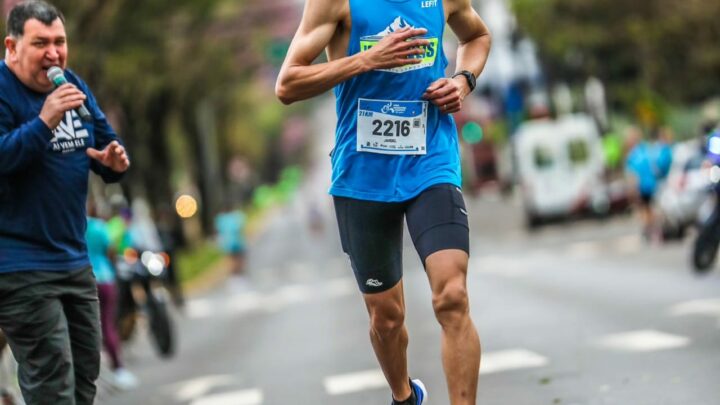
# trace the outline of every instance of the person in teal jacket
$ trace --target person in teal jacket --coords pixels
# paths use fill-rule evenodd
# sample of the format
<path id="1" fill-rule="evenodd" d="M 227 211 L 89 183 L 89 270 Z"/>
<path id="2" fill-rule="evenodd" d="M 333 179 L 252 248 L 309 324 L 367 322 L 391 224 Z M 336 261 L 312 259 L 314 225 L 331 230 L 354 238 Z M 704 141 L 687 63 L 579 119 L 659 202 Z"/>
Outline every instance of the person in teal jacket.
<path id="1" fill-rule="evenodd" d="M 95 210 L 91 203 L 88 206 L 88 213 L 86 233 L 86 240 L 90 262 L 96 279 L 100 308 L 100 316 L 103 345 L 110 359 L 111 366 L 113 370 L 113 383 L 121 389 L 128 389 L 133 388 L 137 385 L 137 381 L 133 374 L 124 368 L 121 356 L 121 344 L 116 325 L 117 302 L 118 298 L 116 283 L 116 276 L 113 264 L 114 251 L 111 246 L 110 236 L 106 222 L 95 216 Z"/>

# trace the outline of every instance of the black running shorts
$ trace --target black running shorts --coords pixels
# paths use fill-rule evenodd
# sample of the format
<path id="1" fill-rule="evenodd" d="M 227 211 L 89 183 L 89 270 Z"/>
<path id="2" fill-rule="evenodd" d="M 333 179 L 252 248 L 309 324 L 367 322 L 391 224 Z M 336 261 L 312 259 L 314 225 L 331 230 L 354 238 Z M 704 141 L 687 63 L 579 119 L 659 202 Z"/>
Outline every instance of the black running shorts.
<path id="1" fill-rule="evenodd" d="M 413 199 L 396 203 L 378 202 L 339 197 L 334 197 L 334 201 L 343 251 L 348 254 L 360 290 L 364 293 L 376 293 L 388 290 L 397 284 L 402 277 L 403 218 L 406 218 L 409 231 L 413 242 L 423 264 L 429 255 L 438 251 L 448 249 L 458 249 L 469 253 L 469 230 L 467 213 L 461 190 L 456 186 L 448 184 L 441 184 L 430 187 Z"/>

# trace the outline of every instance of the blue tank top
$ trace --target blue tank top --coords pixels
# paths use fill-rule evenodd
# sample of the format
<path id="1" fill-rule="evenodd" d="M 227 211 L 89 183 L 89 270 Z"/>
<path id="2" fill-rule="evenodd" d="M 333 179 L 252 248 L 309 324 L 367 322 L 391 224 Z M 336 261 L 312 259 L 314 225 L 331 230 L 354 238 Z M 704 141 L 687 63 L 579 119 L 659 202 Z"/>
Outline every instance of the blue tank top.
<path id="1" fill-rule="evenodd" d="M 352 26 L 348 48 L 348 56 L 367 50 L 388 34 L 404 27 L 425 28 L 430 45 L 424 48 L 425 53 L 417 56 L 423 62 L 387 70 L 376 70 L 356 76 L 336 86 L 335 90 L 338 121 L 336 132 L 336 143 L 332 156 L 332 184 L 330 190 L 331 195 L 374 201 L 395 202 L 411 199 L 433 184 L 448 183 L 460 186 L 461 181 L 459 149 L 456 126 L 451 115 L 439 112 L 439 108 L 421 98 L 428 86 L 439 78 L 445 77 L 447 62 L 442 45 L 445 18 L 441 0 L 349 0 Z"/>

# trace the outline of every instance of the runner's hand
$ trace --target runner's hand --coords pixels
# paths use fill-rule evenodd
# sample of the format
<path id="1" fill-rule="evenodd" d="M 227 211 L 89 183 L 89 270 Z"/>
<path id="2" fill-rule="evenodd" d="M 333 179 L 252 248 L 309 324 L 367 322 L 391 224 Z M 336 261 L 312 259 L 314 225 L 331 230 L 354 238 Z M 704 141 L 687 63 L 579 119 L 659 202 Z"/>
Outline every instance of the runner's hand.
<path id="1" fill-rule="evenodd" d="M 441 112 L 448 114 L 457 112 L 461 110 L 464 98 L 469 92 L 464 77 L 458 77 L 454 79 L 446 78 L 441 78 L 430 85 L 423 94 L 422 98 L 429 101 L 437 106 Z"/>
<path id="2" fill-rule="evenodd" d="M 422 58 L 407 58 L 413 55 L 420 55 L 425 53 L 424 47 L 430 43 L 427 39 L 413 38 L 427 33 L 427 29 L 416 29 L 404 28 L 386 36 L 382 39 L 374 46 L 361 54 L 364 58 L 369 67 L 373 70 L 380 69 L 386 69 L 403 66 L 410 64 L 416 64 L 422 62 Z"/>
<path id="3" fill-rule="evenodd" d="M 51 130 L 57 127 L 67 111 L 80 107 L 86 98 L 84 94 L 72 84 L 67 83 L 60 86 L 48 95 L 44 103 L 41 111 L 39 115 L 41 119 Z"/>

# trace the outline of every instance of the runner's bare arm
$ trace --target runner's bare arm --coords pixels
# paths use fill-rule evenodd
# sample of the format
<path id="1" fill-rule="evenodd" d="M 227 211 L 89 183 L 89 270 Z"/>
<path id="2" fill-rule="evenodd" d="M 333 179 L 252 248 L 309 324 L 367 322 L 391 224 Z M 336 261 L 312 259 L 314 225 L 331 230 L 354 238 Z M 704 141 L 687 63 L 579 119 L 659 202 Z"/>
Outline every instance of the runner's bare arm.
<path id="1" fill-rule="evenodd" d="M 276 84 L 276 95 L 283 103 L 288 104 L 316 96 L 357 75 L 379 68 L 389 68 L 422 62 L 420 59 L 408 59 L 408 56 L 424 52 L 420 47 L 429 43 L 427 40 L 415 38 L 426 33 L 425 29 L 406 29 L 387 36 L 370 50 L 324 63 L 311 64 L 330 42 L 347 11 L 347 2 L 332 0 L 307 0 L 302 20 L 288 51 Z"/>
<path id="2" fill-rule="evenodd" d="M 491 45 L 491 36 L 487 27 L 481 18 L 472 7 L 471 0 L 446 0 L 448 4 L 448 24 L 457 37 L 460 43 L 457 52 L 457 64 L 456 71 L 466 70 L 472 72 L 477 78 L 484 69 L 488 57 Z"/>
<path id="3" fill-rule="evenodd" d="M 457 55 L 456 72 L 466 70 L 471 72 L 477 77 L 483 71 L 489 53 L 491 42 L 490 34 L 486 25 L 472 7 L 470 0 L 445 0 L 445 8 L 448 14 L 448 23 L 460 42 Z M 443 113 L 455 113 L 462 109 L 464 99 L 471 90 L 467 79 L 461 75 L 452 79 L 442 78 L 432 83 L 426 90 L 422 97 L 439 107 Z"/>

